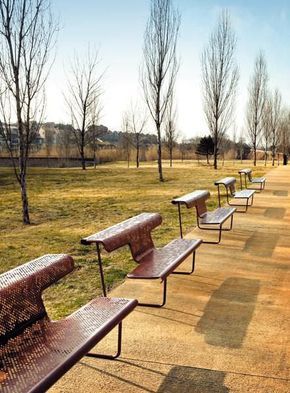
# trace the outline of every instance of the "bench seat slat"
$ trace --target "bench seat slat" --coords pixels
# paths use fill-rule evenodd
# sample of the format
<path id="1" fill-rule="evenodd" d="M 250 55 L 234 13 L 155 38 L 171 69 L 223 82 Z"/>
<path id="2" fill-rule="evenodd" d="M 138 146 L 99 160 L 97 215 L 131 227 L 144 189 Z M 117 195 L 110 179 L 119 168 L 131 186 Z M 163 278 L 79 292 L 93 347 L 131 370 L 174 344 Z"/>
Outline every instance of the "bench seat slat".
<path id="1" fill-rule="evenodd" d="M 138 301 L 115 298 L 96 298 L 65 319 L 53 322 L 46 320 L 38 322 L 28 329 L 23 334 L 10 341 L 5 347 L 0 347 L 1 361 L 1 392 L 6 393 L 37 393 L 45 391 L 90 350 L 115 326 L 136 307 Z"/>
<path id="2" fill-rule="evenodd" d="M 135 268 L 131 273 L 127 275 L 128 278 L 143 279 L 152 279 L 157 278 L 165 279 L 168 275 L 174 271 L 176 267 L 180 264 L 202 243 L 202 239 L 175 239 L 164 247 L 160 249 L 153 249 L 143 257 L 140 261 L 140 265 Z"/>
<path id="3" fill-rule="evenodd" d="M 215 209 L 217 210 L 207 212 L 202 215 L 199 219 L 200 224 L 221 224 L 227 220 L 236 210 L 236 208 L 232 208 L 223 207 L 219 208 Z"/>
<path id="4" fill-rule="evenodd" d="M 251 182 L 254 183 L 264 183 L 266 180 L 266 178 L 262 177 L 260 178 L 252 178 Z"/>
<path id="5" fill-rule="evenodd" d="M 237 191 L 234 195 L 235 198 L 240 199 L 246 198 L 247 199 L 251 197 L 251 196 L 255 194 L 255 190 L 251 190 L 245 189 L 246 190 Z"/>

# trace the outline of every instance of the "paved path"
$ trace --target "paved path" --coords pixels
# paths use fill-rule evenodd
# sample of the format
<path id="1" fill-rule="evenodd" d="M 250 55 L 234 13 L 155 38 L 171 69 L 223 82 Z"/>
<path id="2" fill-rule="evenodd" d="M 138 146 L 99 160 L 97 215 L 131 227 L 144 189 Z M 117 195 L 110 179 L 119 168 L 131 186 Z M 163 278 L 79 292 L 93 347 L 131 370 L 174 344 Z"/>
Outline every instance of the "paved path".
<path id="1" fill-rule="evenodd" d="M 50 392 L 95 392 L 223 393 L 230 392 L 290 393 L 289 353 L 290 307 L 290 276 L 289 272 L 290 252 L 290 166 L 278 168 L 269 172 L 265 191 L 255 196 L 254 207 L 246 214 L 235 214 L 234 231 L 225 233 L 221 245 L 202 245 L 197 254 L 196 271 L 192 276 L 169 276 L 167 305 L 161 309 L 137 308 L 124 322 L 123 352 L 120 360 L 115 362 L 84 358 L 52 388 Z M 141 296 L 150 284 L 150 293 L 159 296 L 161 287 L 157 282 L 143 284 L 133 280 L 127 281 L 113 292 L 114 296 L 134 297 Z M 116 336 L 112 334 L 106 341 L 104 349 L 113 350 Z M 205 236 L 204 232 L 193 231 L 189 236 Z"/>

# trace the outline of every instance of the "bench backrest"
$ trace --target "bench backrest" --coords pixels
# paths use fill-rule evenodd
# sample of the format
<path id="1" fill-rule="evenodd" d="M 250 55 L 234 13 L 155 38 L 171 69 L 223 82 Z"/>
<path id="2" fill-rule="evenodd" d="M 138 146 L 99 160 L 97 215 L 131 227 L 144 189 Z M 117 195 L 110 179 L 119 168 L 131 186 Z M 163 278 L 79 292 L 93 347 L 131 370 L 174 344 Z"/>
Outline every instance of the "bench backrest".
<path id="1" fill-rule="evenodd" d="M 244 168 L 246 169 L 239 170 L 239 174 L 244 174 L 248 177 L 249 181 L 252 181 L 252 170 L 248 168 Z"/>
<path id="2" fill-rule="evenodd" d="M 46 255 L 20 266 L 1 275 L 0 276 L 0 348 L 7 343 L 9 339 L 17 336 L 22 333 L 25 329 L 42 320 L 48 319 L 41 295 L 42 291 L 74 269 L 73 259 L 67 255 L 61 254 L 56 255 Z"/>
<path id="3" fill-rule="evenodd" d="M 210 195 L 209 191 L 205 190 L 196 190 L 196 191 L 174 199 L 172 201 L 173 204 L 185 204 L 187 208 L 190 208 L 195 207 L 198 215 L 199 216 L 207 212 L 206 201 L 210 196 Z"/>
<path id="4" fill-rule="evenodd" d="M 95 234 L 81 240 L 81 244 L 88 244 L 97 243 L 103 244 L 106 251 L 110 252 L 126 245 L 129 245 L 133 257 L 135 261 L 139 262 L 142 257 L 147 252 L 153 249 L 154 245 L 151 234 L 152 230 L 161 224 L 162 218 L 160 214 L 156 213 L 143 213 L 115 225 Z"/>
<path id="5" fill-rule="evenodd" d="M 215 181 L 215 183 L 214 184 L 218 186 L 221 185 L 225 186 L 228 192 L 229 189 L 231 195 L 233 196 L 234 195 L 236 191 L 235 187 L 236 181 L 235 177 L 228 177 Z"/>

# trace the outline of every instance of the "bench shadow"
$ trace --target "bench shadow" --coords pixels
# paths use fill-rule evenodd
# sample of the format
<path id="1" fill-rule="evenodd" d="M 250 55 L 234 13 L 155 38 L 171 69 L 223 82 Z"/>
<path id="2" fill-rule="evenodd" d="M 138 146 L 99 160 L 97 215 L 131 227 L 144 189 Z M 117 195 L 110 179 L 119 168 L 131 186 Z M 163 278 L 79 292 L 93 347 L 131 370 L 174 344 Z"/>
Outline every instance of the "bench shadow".
<path id="1" fill-rule="evenodd" d="M 288 194 L 288 191 L 286 190 L 275 190 L 277 191 L 273 191 L 273 195 L 278 196 L 286 196 L 287 198 Z"/>
<path id="2" fill-rule="evenodd" d="M 157 392 L 162 393 L 226 393 L 230 390 L 224 385 L 224 381 L 226 374 L 224 372 L 201 369 L 198 369 L 190 367 L 178 366 L 174 366 L 169 372 L 164 379 Z"/>
<path id="3" fill-rule="evenodd" d="M 280 208 L 270 207 L 265 210 L 264 215 L 266 217 L 278 219 L 283 219 L 286 213 L 286 209 L 284 208 Z"/>
<path id="4" fill-rule="evenodd" d="M 232 277 L 226 280 L 218 289 L 214 291 L 204 310 L 204 314 L 197 324 L 195 330 L 199 333 L 204 334 L 206 343 L 215 346 L 233 348 L 240 348 L 246 335 L 248 326 L 250 323 L 254 311 L 260 284 L 260 280 Z"/>
<path id="5" fill-rule="evenodd" d="M 267 233 L 256 231 L 251 235 L 253 236 L 249 237 L 245 243 L 243 251 L 248 252 L 253 255 L 255 256 L 264 257 L 271 257 L 278 242 L 279 238 L 279 234 L 273 233 Z"/>

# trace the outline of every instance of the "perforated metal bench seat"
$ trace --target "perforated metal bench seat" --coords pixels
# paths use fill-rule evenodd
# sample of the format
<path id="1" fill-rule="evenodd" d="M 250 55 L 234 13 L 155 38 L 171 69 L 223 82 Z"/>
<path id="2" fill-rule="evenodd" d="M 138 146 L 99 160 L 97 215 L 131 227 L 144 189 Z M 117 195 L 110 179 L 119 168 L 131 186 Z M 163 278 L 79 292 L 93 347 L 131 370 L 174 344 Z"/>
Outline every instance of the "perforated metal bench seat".
<path id="1" fill-rule="evenodd" d="M 222 231 L 227 231 L 232 229 L 233 221 L 233 215 L 237 208 L 232 208 L 228 207 L 224 208 L 218 208 L 213 211 L 207 211 L 206 201 L 210 196 L 209 190 L 197 190 L 193 192 L 174 199 L 170 202 L 178 206 L 180 233 L 181 238 L 183 238 L 182 222 L 181 213 L 181 205 L 185 205 L 188 209 L 195 207 L 196 211 L 196 215 L 197 225 L 199 229 L 203 229 L 210 230 L 219 231 L 219 236 L 218 241 L 207 241 L 203 240 L 204 243 L 216 244 L 220 243 Z M 225 221 L 230 218 L 231 219 L 230 228 L 224 228 L 223 225 Z M 210 227 L 215 226 L 217 227 Z"/>
<path id="2" fill-rule="evenodd" d="M 44 392 L 50 387 L 79 360 L 84 356 L 103 338 L 116 326 L 119 325 L 118 349 L 120 352 L 121 322 L 137 306 L 137 301 L 133 300 L 113 298 L 96 298 L 66 318 L 58 321 L 51 321 L 47 315 L 41 297 L 42 290 L 73 270 L 73 260 L 68 256 L 62 255 L 47 255 L 30 262 L 0 276 L 0 298 L 1 302 L 0 315 L 0 353 L 1 357 L 0 370 L 0 385 L 2 393 L 34 393 Z"/>
<path id="3" fill-rule="evenodd" d="M 246 168 L 238 171 L 239 175 L 240 173 L 240 178 L 241 188 L 243 188 L 242 174 L 243 176 L 244 174 L 245 185 L 245 189 L 249 188 L 247 185 L 247 181 L 253 184 L 259 184 L 261 188 L 257 189 L 255 188 L 256 192 L 257 190 L 262 191 L 265 187 L 266 179 L 265 177 L 261 177 L 253 178 L 252 175 L 252 171 L 250 168 Z"/>
<path id="4" fill-rule="evenodd" d="M 255 190 L 245 189 L 246 190 L 236 191 L 235 185 L 236 187 L 236 178 L 234 177 L 227 177 L 222 179 L 218 180 L 214 183 L 218 188 L 218 195 L 219 205 L 221 208 L 221 195 L 220 186 L 224 186 L 226 190 L 227 203 L 231 206 L 243 207 L 243 210 L 239 210 L 237 211 L 241 212 L 245 213 L 250 205 L 252 207 Z M 231 199 L 237 200 L 241 199 L 245 199 L 246 201 L 242 203 L 234 202 L 231 201 Z"/>
<path id="5" fill-rule="evenodd" d="M 207 212 L 203 214 L 199 217 L 199 223 L 205 225 L 215 225 L 222 224 L 229 218 L 233 215 L 236 209 L 234 208 L 226 207 L 222 207 L 220 208 L 215 209 L 217 210 Z"/>
<path id="6" fill-rule="evenodd" d="M 140 264 L 130 273 L 126 276 L 129 278 L 144 279 L 164 279 L 171 273 L 192 253 L 197 249 L 202 242 L 202 239 L 175 239 L 164 247 L 160 249 L 154 249 L 145 254 L 140 260 Z"/>
<path id="7" fill-rule="evenodd" d="M 201 238 L 189 240 L 178 239 L 174 240 L 161 249 L 156 249 L 151 234 L 152 230 L 159 226 L 162 221 L 161 215 L 157 213 L 142 213 L 115 225 L 81 240 L 81 243 L 87 245 L 96 243 L 98 260 L 103 289 L 103 293 L 106 294 L 106 288 L 104 278 L 100 248 L 100 244 L 109 252 L 116 250 L 124 246 L 129 245 L 132 256 L 138 265 L 127 277 L 131 279 L 155 279 L 160 278 L 163 283 L 163 300 L 161 304 L 137 302 L 139 306 L 161 307 L 166 303 L 167 283 L 167 278 L 170 273 L 181 274 L 190 274 L 194 271 L 195 263 L 195 252 L 202 242 Z M 193 255 L 191 272 L 173 272 L 191 253 Z"/>
<path id="8" fill-rule="evenodd" d="M 248 199 L 252 197 L 255 193 L 255 190 L 252 190 L 246 189 L 244 190 L 236 191 L 234 195 L 235 198 L 242 199 Z"/>
<path id="9" fill-rule="evenodd" d="M 251 182 L 254 183 L 263 183 L 267 180 L 266 179 L 265 177 L 262 177 L 258 178 L 252 178 Z"/>

